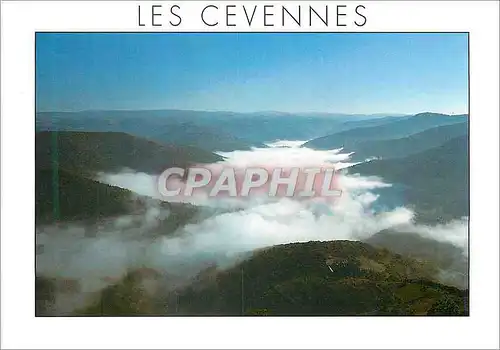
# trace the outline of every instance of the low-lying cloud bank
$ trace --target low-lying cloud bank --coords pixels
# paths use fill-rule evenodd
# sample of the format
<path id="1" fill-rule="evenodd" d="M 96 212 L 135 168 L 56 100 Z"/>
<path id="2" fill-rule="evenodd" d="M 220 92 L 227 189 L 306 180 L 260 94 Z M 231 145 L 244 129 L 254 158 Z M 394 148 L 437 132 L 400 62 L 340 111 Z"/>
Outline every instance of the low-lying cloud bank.
<path id="1" fill-rule="evenodd" d="M 108 225 L 101 228 L 86 229 L 75 225 L 62 229 L 54 227 L 41 228 L 37 236 L 37 244 L 44 246 L 37 258 L 37 274 L 41 276 L 77 280 L 80 284 L 80 294 L 96 292 L 124 276 L 129 269 L 148 267 L 155 269 L 167 275 L 183 276 L 187 281 L 208 264 L 214 263 L 224 267 L 235 263 L 237 258 L 253 250 L 278 244 L 316 240 L 363 240 L 383 230 L 392 229 L 402 234 L 410 233 L 452 244 L 467 252 L 467 220 L 432 227 L 413 225 L 413 211 L 401 206 L 377 213 L 372 204 L 384 199 L 373 193 L 375 189 L 392 186 L 375 177 L 354 176 L 343 174 L 337 178 L 343 193 L 333 204 L 321 200 L 299 201 L 289 198 L 256 198 L 238 199 L 229 205 L 227 201 L 203 197 L 193 198 L 201 213 L 215 207 L 224 209 L 203 219 L 201 215 L 167 236 L 161 233 L 160 222 L 171 219 L 169 211 L 152 205 L 141 217 L 125 216 L 111 220 Z M 299 147 L 303 143 L 298 141 L 290 142 L 280 141 L 268 148 L 223 153 L 226 165 L 246 167 L 257 163 L 267 165 L 315 166 L 322 164 L 349 166 L 349 155 L 338 150 L 320 151 Z M 157 177 L 143 173 L 126 172 L 118 174 L 101 174 L 100 181 L 128 189 L 142 195 L 157 197 Z M 68 312 L 85 301 L 66 301 L 64 307 L 59 305 L 59 312 Z"/>
<path id="2" fill-rule="evenodd" d="M 409 225 L 398 228 L 398 232 L 403 233 L 401 234 L 408 233 L 417 234 L 424 238 L 435 240 L 439 242 L 448 243 L 456 247 L 461 249 L 464 256 L 468 256 L 468 219 L 464 217 L 460 220 L 454 220 L 447 223 L 433 226 L 421 225 Z"/>

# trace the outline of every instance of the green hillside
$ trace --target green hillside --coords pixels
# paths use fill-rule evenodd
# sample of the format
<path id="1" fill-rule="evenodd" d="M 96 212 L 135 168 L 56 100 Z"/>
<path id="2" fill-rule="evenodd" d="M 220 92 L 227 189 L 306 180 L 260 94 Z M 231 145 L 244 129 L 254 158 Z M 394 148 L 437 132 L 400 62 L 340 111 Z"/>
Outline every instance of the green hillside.
<path id="1" fill-rule="evenodd" d="M 445 286 L 430 279 L 434 269 L 432 265 L 403 257 L 383 249 L 377 249 L 365 243 L 348 241 L 298 243 L 276 246 L 256 252 L 253 257 L 226 271 L 218 271 L 212 267 L 198 276 L 195 283 L 162 298 L 148 294 L 140 282 L 142 271 L 131 272 L 120 282 L 105 289 L 92 305 L 85 309 L 77 311 L 77 314 L 92 315 L 146 315 L 153 314 L 176 315 L 245 315 L 296 316 L 359 315 L 468 315 L 468 292 L 454 287 Z M 142 278 L 158 278 L 159 274 L 148 271 Z"/>
<path id="2" fill-rule="evenodd" d="M 429 129 L 419 133 L 413 134 L 403 138 L 384 140 L 365 141 L 355 145 L 349 152 L 355 152 L 353 159 L 362 161 L 369 158 L 374 157 L 385 159 L 390 158 L 399 158 L 418 153 L 441 145 L 454 138 L 468 134 L 468 122 L 455 123 L 457 124 L 441 126 Z"/>
<path id="3" fill-rule="evenodd" d="M 154 133 L 150 138 L 162 144 L 174 144 L 180 146 L 196 147 L 201 149 L 213 151 L 221 151 L 248 150 L 252 147 L 265 147 L 265 144 L 247 141 L 233 136 L 220 130 L 215 129 L 208 126 L 201 126 L 197 125 L 193 122 L 184 122 L 179 124 L 168 125 Z"/>
<path id="4" fill-rule="evenodd" d="M 143 172 L 159 174 L 167 168 L 172 166 L 185 167 L 193 163 L 209 163 L 221 160 L 220 156 L 194 147 L 165 145 L 123 133 L 113 132 L 63 132 L 42 132 L 36 133 L 36 169 L 43 169 L 51 168 L 55 164 L 64 169 L 91 175 L 94 171 L 119 171 L 124 168 L 128 168 Z"/>
<path id="5" fill-rule="evenodd" d="M 396 121 L 370 127 L 361 127 L 340 132 L 314 139 L 304 144 L 303 147 L 319 149 L 334 149 L 342 147 L 349 151 L 353 150 L 359 143 L 372 140 L 383 140 L 403 138 L 422 131 L 439 126 L 465 122 L 468 116 L 462 115 L 453 116 L 434 113 L 421 113 L 411 117 L 400 119 Z"/>
<path id="6" fill-rule="evenodd" d="M 349 169 L 349 172 L 355 174 L 380 176 L 389 183 L 398 183 L 408 186 L 407 195 L 408 202 L 416 206 L 420 219 L 427 221 L 446 221 L 453 218 L 459 218 L 463 216 L 468 216 L 468 188 L 469 184 L 468 147 L 468 136 L 462 136 L 453 139 L 438 147 L 399 159 L 376 160 L 356 165 Z"/>
<path id="7" fill-rule="evenodd" d="M 162 202 L 148 197 L 140 196 L 128 190 L 106 184 L 80 176 L 71 172 L 61 169 L 56 172 L 50 169 L 36 170 L 35 179 L 35 216 L 37 224 L 42 224 L 56 221 L 60 222 L 90 219 L 94 221 L 114 216 L 140 212 L 145 210 L 148 204 L 155 204 L 170 211 L 169 219 L 162 222 L 158 228 L 158 234 L 168 234 L 185 224 L 199 213 L 199 207 L 184 203 L 174 203 Z M 207 216 L 211 212 L 205 209 Z"/>
<path id="8" fill-rule="evenodd" d="M 35 179 L 35 216 L 37 223 L 57 221 L 68 221 L 95 218 L 99 218 L 123 214 L 129 211 L 132 200 L 132 194 L 130 191 L 108 185 L 76 175 L 68 171 L 60 169 L 56 172 L 50 169 L 36 170 Z"/>
<path id="9" fill-rule="evenodd" d="M 369 118 L 359 115 L 338 115 L 334 114 L 320 115 L 299 115 L 287 113 L 266 112 L 246 113 L 179 110 L 109 110 L 105 111 L 58 112 L 38 112 L 36 116 L 36 130 L 41 131 L 56 130 L 96 132 L 123 132 L 140 137 L 157 140 L 162 143 L 176 144 L 179 140 L 185 145 L 202 145 L 204 150 L 222 150 L 246 149 L 250 146 L 260 146 L 264 143 L 279 139 L 298 140 L 305 140 L 325 135 L 325 131 L 336 127 L 345 121 Z M 230 149 L 231 145 L 236 148 Z"/>
<path id="10" fill-rule="evenodd" d="M 375 127 L 378 126 L 409 118 L 411 116 L 385 116 L 387 117 L 372 118 L 368 119 L 356 120 L 351 120 L 340 123 L 329 130 L 329 132 L 326 132 L 325 135 L 330 135 L 357 128 Z"/>
<path id="11" fill-rule="evenodd" d="M 456 286 L 460 288 L 466 288 L 468 285 L 468 262 L 466 257 L 461 249 L 449 243 L 438 241 L 439 237 L 435 239 L 425 238 L 420 235 L 413 233 L 405 233 L 389 230 L 384 230 L 366 239 L 365 242 L 375 247 L 384 248 L 396 253 L 419 260 L 432 261 L 440 270 L 446 273 L 439 273 L 440 281 L 444 281 L 448 284 Z"/>

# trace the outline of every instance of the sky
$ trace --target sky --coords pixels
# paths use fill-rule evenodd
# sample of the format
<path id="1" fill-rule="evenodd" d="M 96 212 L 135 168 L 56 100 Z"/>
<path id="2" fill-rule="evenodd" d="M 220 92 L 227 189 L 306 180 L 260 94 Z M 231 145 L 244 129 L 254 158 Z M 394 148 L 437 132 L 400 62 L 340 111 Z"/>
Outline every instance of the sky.
<path id="1" fill-rule="evenodd" d="M 453 114 L 468 113 L 468 46 L 466 34 L 402 33 L 198 33 L 38 33 L 36 37 L 36 87 L 37 111 L 74 111 L 94 109 L 173 109 L 233 111 L 239 112 L 275 111 L 290 112 L 377 113 L 398 113 L 409 114 L 427 111 Z"/>

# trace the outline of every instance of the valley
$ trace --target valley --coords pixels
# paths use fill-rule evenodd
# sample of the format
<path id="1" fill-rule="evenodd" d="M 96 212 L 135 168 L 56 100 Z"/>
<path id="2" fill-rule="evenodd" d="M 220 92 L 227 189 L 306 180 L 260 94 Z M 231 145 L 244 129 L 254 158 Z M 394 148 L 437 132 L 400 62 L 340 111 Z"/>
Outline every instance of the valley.
<path id="1" fill-rule="evenodd" d="M 448 315 L 468 315 L 468 231 L 469 201 L 468 116 L 427 113 L 403 116 L 318 114 L 205 112 L 173 110 L 137 111 L 42 112 L 37 114 L 35 171 L 36 225 L 36 310 L 38 316 L 79 315 L 247 316 Z M 166 168 L 214 164 L 226 167 L 259 165 L 273 167 L 290 164 L 300 167 L 326 164 L 337 165 L 342 196 L 333 202 L 319 205 L 287 198 L 253 198 L 237 201 L 201 198 L 197 201 L 169 202 L 157 194 L 156 179 Z"/>

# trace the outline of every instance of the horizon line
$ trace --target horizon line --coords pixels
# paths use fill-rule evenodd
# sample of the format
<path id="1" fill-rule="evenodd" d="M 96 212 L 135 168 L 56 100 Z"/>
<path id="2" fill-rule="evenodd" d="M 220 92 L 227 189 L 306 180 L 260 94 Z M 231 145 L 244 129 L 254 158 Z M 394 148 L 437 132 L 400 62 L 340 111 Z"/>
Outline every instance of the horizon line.
<path id="1" fill-rule="evenodd" d="M 35 113 L 72 113 L 95 112 L 138 112 L 167 111 L 192 112 L 213 113 L 227 113 L 247 115 L 258 114 L 293 115 L 309 115 L 314 114 L 318 115 L 343 116 L 395 116 L 410 116 L 427 113 L 438 114 L 453 116 L 468 115 L 468 111 L 459 113 L 453 113 L 433 112 L 426 110 L 415 113 L 382 112 L 368 113 L 350 113 L 336 112 L 314 111 L 305 111 L 289 112 L 269 110 L 251 111 L 246 112 L 226 110 L 214 110 L 167 108 L 141 109 L 130 109 L 126 108 L 122 109 L 116 108 L 111 109 L 93 109 L 71 110 L 49 110 L 35 111 Z"/>

